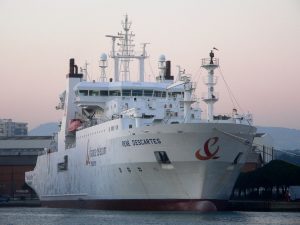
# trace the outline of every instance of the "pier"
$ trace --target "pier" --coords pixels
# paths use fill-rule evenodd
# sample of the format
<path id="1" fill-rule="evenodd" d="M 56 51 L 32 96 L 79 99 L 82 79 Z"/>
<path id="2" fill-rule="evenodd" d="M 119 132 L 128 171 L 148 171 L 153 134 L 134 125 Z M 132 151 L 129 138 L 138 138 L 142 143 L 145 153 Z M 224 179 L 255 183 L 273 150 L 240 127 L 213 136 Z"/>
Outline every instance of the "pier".
<path id="1" fill-rule="evenodd" d="M 300 210 L 300 202 L 275 201 L 256 201 L 230 200 L 229 203 L 228 211 L 244 211 L 265 212 L 299 212 Z M 41 203 L 38 199 L 35 199 L 31 200 L 13 200 L 6 202 L 0 202 L 0 207 L 41 207 Z"/>
<path id="2" fill-rule="evenodd" d="M 0 202 L 0 207 L 41 207 L 41 204 L 39 200 L 37 199 L 32 199 L 30 200 L 11 200 L 7 202 Z"/>
<path id="3" fill-rule="evenodd" d="M 239 200 L 241 201 L 235 200 L 233 200 L 229 202 L 229 210 L 232 211 L 276 211 L 285 212 L 289 211 L 293 212 L 295 211 L 299 212 L 300 210 L 300 202 L 277 201 L 249 201 Z"/>

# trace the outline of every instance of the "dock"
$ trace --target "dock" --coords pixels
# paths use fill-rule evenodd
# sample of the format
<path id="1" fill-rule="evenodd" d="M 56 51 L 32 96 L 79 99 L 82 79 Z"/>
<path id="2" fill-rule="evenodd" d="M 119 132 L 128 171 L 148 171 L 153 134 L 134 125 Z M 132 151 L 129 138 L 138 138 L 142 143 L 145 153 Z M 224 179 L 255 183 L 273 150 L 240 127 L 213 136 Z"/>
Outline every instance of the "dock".
<path id="1" fill-rule="evenodd" d="M 300 202 L 278 201 L 248 201 L 242 200 L 238 201 L 236 200 L 233 200 L 229 201 L 229 210 L 234 211 L 270 211 L 291 212 L 299 212 L 300 210 Z"/>
<path id="2" fill-rule="evenodd" d="M 300 201 L 295 202 L 281 201 L 256 201 L 234 200 L 230 200 L 229 203 L 228 211 L 244 211 L 265 212 L 277 212 L 275 211 L 282 212 L 300 212 Z M 33 200 L 13 200 L 6 202 L 0 202 L 0 207 L 41 207 L 41 202 L 37 199 Z"/>
<path id="3" fill-rule="evenodd" d="M 37 200 L 11 200 L 7 202 L 0 202 L 0 207 L 40 207 L 41 205 L 40 201 L 36 199 Z"/>

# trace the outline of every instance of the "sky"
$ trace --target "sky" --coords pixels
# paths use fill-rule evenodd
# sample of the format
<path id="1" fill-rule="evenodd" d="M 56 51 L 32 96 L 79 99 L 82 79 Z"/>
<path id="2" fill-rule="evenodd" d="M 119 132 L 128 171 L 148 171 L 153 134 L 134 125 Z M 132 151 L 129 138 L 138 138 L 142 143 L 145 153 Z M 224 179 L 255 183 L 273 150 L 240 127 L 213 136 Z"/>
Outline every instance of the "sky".
<path id="1" fill-rule="evenodd" d="M 157 65 L 158 57 L 163 53 L 172 63 L 172 74 L 177 74 L 176 65 L 180 65 L 187 73 L 191 74 L 194 81 L 198 81 L 196 93 L 200 96 L 206 89 L 202 82 L 207 72 L 200 68 L 202 58 L 207 57 L 213 46 L 219 49 L 216 54 L 220 61 L 220 68 L 224 78 L 241 107 L 240 112 L 252 112 L 255 125 L 291 128 L 300 129 L 300 1 L 296 0 L 168 0 L 104 0 L 0 0 L 0 118 L 9 118 L 19 122 L 28 122 L 29 130 L 43 123 L 60 121 L 63 111 L 56 111 L 55 107 L 58 103 L 58 95 L 64 91 L 69 58 L 74 58 L 78 66 L 83 66 L 86 60 L 89 64 L 88 71 L 91 79 L 98 79 L 100 73 L 98 65 L 99 57 L 103 52 L 108 54 L 111 49 L 111 40 L 104 36 L 108 34 L 117 34 L 121 29 L 121 21 L 127 13 L 135 36 L 136 51 L 142 42 L 148 42 L 147 51 L 150 56 L 145 63 L 146 80 L 151 81 L 158 72 Z M 215 71 L 218 77 L 218 85 L 214 88 L 219 94 L 220 99 L 215 105 L 216 114 L 228 114 L 238 105 L 232 104 L 220 71 Z M 109 61 L 108 77 L 112 76 L 112 62 Z M 200 104 L 205 114 L 206 108 L 205 103 Z"/>

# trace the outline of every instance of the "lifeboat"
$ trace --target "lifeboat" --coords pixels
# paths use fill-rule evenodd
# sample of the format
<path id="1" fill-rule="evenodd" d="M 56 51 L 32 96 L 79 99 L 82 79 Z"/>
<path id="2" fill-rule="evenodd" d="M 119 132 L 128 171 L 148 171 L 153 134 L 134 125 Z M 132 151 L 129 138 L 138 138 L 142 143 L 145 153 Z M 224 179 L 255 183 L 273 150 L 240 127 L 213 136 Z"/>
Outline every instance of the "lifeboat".
<path id="1" fill-rule="evenodd" d="M 72 121 L 71 119 L 69 123 L 68 130 L 70 132 L 74 132 L 81 126 L 82 122 L 80 119 L 72 119 Z"/>

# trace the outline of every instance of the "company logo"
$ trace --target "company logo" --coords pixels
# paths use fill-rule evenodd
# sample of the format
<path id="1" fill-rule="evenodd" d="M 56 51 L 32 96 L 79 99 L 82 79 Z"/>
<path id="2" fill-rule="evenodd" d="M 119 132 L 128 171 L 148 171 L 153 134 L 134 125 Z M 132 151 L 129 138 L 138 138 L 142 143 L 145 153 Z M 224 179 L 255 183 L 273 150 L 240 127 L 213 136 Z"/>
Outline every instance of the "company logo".
<path id="1" fill-rule="evenodd" d="M 204 145 L 204 151 L 202 156 L 201 151 L 201 149 L 198 149 L 195 153 L 195 157 L 200 160 L 218 159 L 220 157 L 215 155 L 219 152 L 219 146 L 215 146 L 219 139 L 218 137 L 212 137 L 207 140 Z"/>

